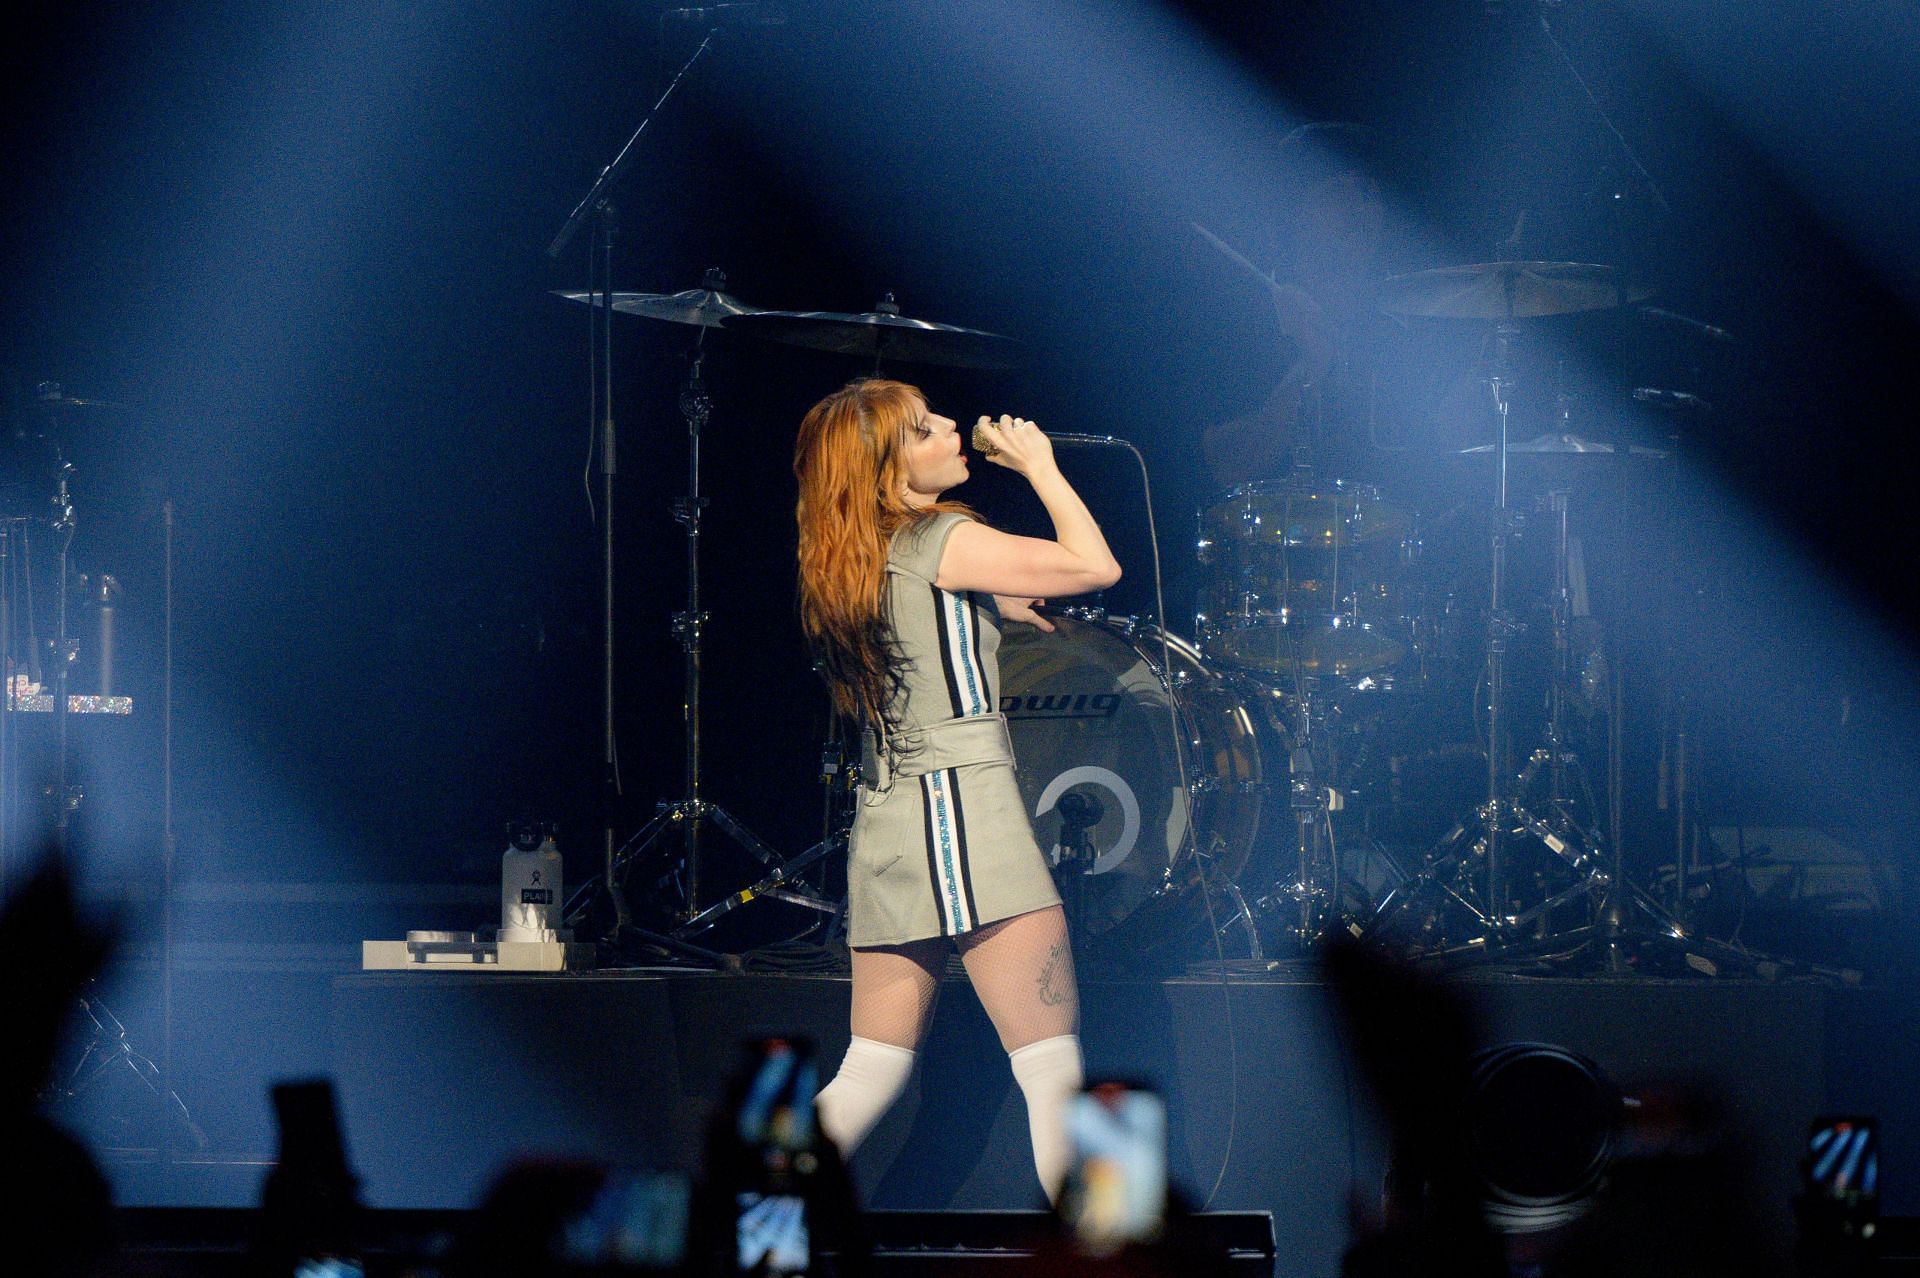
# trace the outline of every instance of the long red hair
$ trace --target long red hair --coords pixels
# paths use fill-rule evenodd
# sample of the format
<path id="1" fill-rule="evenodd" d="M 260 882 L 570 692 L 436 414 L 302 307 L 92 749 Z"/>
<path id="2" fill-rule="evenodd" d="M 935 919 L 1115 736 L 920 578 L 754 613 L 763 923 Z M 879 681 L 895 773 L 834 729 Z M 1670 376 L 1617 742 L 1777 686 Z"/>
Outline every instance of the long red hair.
<path id="1" fill-rule="evenodd" d="M 886 562 L 891 538 L 900 528 L 944 511 L 972 512 L 957 502 L 916 508 L 906 501 L 907 462 L 903 451 L 907 431 L 917 425 L 926 403 L 919 389 L 896 380 L 858 379 L 819 401 L 802 420 L 796 443 L 799 602 L 802 626 L 827 678 L 837 710 L 858 720 L 883 726 L 897 679 L 892 638 L 885 614 Z"/>

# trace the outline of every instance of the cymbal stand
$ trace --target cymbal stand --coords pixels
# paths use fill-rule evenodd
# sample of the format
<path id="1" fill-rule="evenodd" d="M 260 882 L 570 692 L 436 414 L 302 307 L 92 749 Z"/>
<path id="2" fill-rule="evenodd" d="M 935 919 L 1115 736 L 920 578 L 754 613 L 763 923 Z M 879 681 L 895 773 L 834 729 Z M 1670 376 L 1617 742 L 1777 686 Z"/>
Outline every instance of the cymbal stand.
<path id="1" fill-rule="evenodd" d="M 1507 843 L 1511 834 L 1530 833 L 1563 856 L 1567 845 L 1547 826 L 1521 807 L 1509 786 L 1506 710 L 1506 658 L 1509 641 L 1524 629 L 1506 610 L 1507 563 L 1510 544 L 1521 517 L 1509 502 L 1511 353 L 1518 331 L 1510 320 L 1496 324 L 1492 369 L 1486 381 L 1498 418 L 1496 490 L 1490 525 L 1489 603 L 1485 647 L 1487 693 L 1486 800 L 1473 814 L 1455 824 L 1428 855 L 1428 867 L 1383 900 L 1362 935 L 1377 938 L 1393 920 L 1407 913 L 1424 890 L 1436 886 L 1444 898 L 1467 913 L 1480 934 L 1430 957 L 1446 957 L 1457 951 L 1483 953 L 1503 945 L 1517 928 L 1542 919 L 1569 896 L 1563 892 L 1519 918 L 1508 916 Z M 1472 884 L 1475 861 L 1481 866 L 1479 891 Z M 1573 893 L 1587 890 L 1584 882 Z"/>
<path id="2" fill-rule="evenodd" d="M 1505 714 L 1505 661 L 1508 641 L 1519 633 L 1520 627 L 1505 610 L 1507 560 L 1515 525 L 1509 498 L 1510 403 L 1506 373 L 1515 331 L 1510 325 L 1501 325 L 1496 334 L 1497 367 L 1487 381 L 1499 420 L 1496 501 L 1492 517 L 1489 615 L 1485 647 L 1487 678 L 1487 804 L 1482 826 L 1485 843 L 1485 901 L 1496 922 L 1505 906 L 1505 825 L 1503 818 L 1507 749 Z"/>
<path id="3" fill-rule="evenodd" d="M 62 1079 L 52 1084 L 43 1096 L 47 1104 L 58 1106 L 77 1099 L 119 1064 L 131 1072 L 158 1103 L 170 1123 L 186 1136 L 195 1151 L 205 1151 L 211 1144 L 164 1070 L 135 1048 L 125 1026 L 98 995 L 98 981 L 90 980 L 81 995 L 75 999 L 85 1030 L 87 1043 Z M 162 1143 L 163 1155 L 171 1153 L 172 1146 Z"/>
<path id="4" fill-rule="evenodd" d="M 682 850 L 677 873 L 683 896 L 680 924 L 670 934 L 679 939 L 710 926 L 718 915 L 702 907 L 703 829 L 709 822 L 772 873 L 781 890 L 764 893 L 832 914 L 839 906 L 791 888 L 791 868 L 782 856 L 724 808 L 702 798 L 701 718 L 704 629 L 710 615 L 702 608 L 700 548 L 703 514 L 708 501 L 702 490 L 702 435 L 713 407 L 703 376 L 705 327 L 698 328 L 687 377 L 677 402 L 688 429 L 688 493 L 673 504 L 673 516 L 685 531 L 687 555 L 687 607 L 672 616 L 672 631 L 682 646 L 684 671 L 684 794 L 678 799 L 659 803 L 653 818 L 620 849 L 615 859 L 615 874 L 678 829 Z M 726 280 L 718 271 L 708 271 L 706 286 L 718 292 Z"/>
<path id="5" fill-rule="evenodd" d="M 57 559 L 57 579 L 55 593 L 56 631 L 53 643 L 53 711 L 55 727 L 55 837 L 57 850 L 64 856 L 69 850 L 71 815 L 80 798 L 79 789 L 69 785 L 69 724 L 71 672 L 78 653 L 78 643 L 69 634 L 69 605 L 72 544 L 76 528 L 75 513 L 69 485 L 73 466 L 63 458 L 60 462 L 53 502 L 56 514 L 53 527 L 60 538 Z"/>
<path id="6" fill-rule="evenodd" d="M 593 290 L 602 296 L 589 307 L 597 326 L 589 343 L 594 442 L 600 470 L 602 648 L 601 673 L 603 755 L 601 784 L 602 872 L 599 882 L 613 909 L 607 937 L 616 941 L 635 930 L 617 869 L 616 831 L 620 792 L 615 716 L 615 549 L 614 526 L 617 462 L 617 431 L 612 405 L 612 332 L 613 312 L 612 247 L 617 221 L 611 192 L 632 159 L 642 136 L 695 64 L 709 51 L 720 28 L 710 29 L 609 164 L 603 168 L 545 251 L 548 257 L 557 260 L 584 226 L 593 225 L 593 243 L 588 257 Z M 669 949 L 680 949 L 706 961 L 718 961 L 721 956 L 681 945 L 665 945 L 662 937 L 648 932 L 639 938 Z M 570 923 L 585 913 L 584 904 L 565 913 Z"/>
<path id="7" fill-rule="evenodd" d="M 1321 777 L 1315 737 L 1312 681 L 1299 675 L 1296 655 L 1295 689 L 1291 706 L 1295 716 L 1287 744 L 1289 809 L 1295 824 L 1296 877 L 1276 883 L 1268 895 L 1255 903 L 1264 910 L 1287 910 L 1296 916 L 1287 930 L 1295 944 L 1310 945 L 1329 923 L 1331 914 L 1339 908 L 1341 878 L 1336 846 L 1323 839 L 1330 813 L 1327 788 Z M 1323 886 L 1320 873 L 1324 863 L 1326 874 Z"/>
<path id="8" fill-rule="evenodd" d="M 1606 843 L 1597 829 L 1581 823 L 1574 815 L 1575 798 L 1570 792 L 1570 776 L 1584 765 L 1567 741 L 1567 691 L 1575 677 L 1572 653 L 1572 633 L 1575 608 L 1570 521 L 1570 492 L 1560 488 L 1547 494 L 1546 507 L 1555 519 L 1554 584 L 1550 611 L 1552 634 L 1552 668 L 1548 686 L 1548 716 L 1541 745 L 1530 755 L 1515 792 L 1523 796 L 1542 770 L 1547 778 L 1547 814 L 1565 841 L 1583 843 L 1591 854 Z M 1610 737 L 1609 763 L 1611 779 L 1613 741 Z M 1598 817 L 1589 801 L 1589 817 Z"/>

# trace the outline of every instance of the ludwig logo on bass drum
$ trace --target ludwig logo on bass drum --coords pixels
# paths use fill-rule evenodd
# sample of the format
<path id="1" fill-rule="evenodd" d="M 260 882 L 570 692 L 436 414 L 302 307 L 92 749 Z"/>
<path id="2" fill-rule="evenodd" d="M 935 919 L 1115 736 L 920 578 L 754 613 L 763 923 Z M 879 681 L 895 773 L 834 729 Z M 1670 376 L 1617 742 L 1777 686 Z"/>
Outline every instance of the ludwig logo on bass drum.
<path id="1" fill-rule="evenodd" d="M 1118 693 L 1075 693 L 1003 695 L 1000 700 L 1000 711 L 1011 719 L 1112 718 L 1122 703 Z"/>

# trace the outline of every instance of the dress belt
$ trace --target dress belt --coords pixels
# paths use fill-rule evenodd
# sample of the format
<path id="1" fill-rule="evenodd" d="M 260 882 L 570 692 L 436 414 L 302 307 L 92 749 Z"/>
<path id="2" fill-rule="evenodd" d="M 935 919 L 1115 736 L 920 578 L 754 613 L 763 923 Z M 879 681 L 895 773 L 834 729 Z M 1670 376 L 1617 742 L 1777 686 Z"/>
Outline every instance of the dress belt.
<path id="1" fill-rule="evenodd" d="M 894 777 L 911 777 L 971 764 L 1013 761 L 1013 752 L 1005 715 L 997 714 L 961 717 L 886 735 L 885 749 L 877 749 L 873 732 L 863 735 L 863 773 L 868 787 L 884 793 L 890 789 Z"/>

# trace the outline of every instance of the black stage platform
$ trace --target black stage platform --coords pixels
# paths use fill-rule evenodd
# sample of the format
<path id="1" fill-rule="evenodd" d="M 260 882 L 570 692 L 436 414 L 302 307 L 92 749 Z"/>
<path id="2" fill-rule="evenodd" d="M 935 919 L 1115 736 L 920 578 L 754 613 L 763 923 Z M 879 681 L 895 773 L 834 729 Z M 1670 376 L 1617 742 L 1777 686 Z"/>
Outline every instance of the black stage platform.
<path id="1" fill-rule="evenodd" d="M 332 1040 L 351 1150 L 373 1205 L 418 1208 L 469 1206 L 504 1161 L 531 1150 L 691 1170 L 704 1122 L 744 1036 L 770 1032 L 812 1035 L 830 1066 L 845 1048 L 848 987 L 844 977 L 659 973 L 535 976 L 436 972 L 343 976 L 332 981 Z M 1282 1273 L 1332 1275 L 1345 1237 L 1349 1195 L 1378 1193 L 1381 1143 L 1330 1024 L 1327 992 L 1316 980 L 1276 977 L 1085 985 L 1085 1045 L 1090 1072 L 1151 1080 L 1168 1094 L 1172 1175 L 1198 1206 L 1273 1212 Z M 1866 1040 L 1857 992 L 1818 984 L 1485 977 L 1465 983 L 1481 1007 L 1486 1042 L 1543 1041 L 1585 1053 L 1628 1093 L 1651 1082 L 1687 1081 L 1712 1090 L 1753 1147 L 1759 1190 L 1779 1205 L 1780 1241 L 1787 1239 L 1798 1152 L 1810 1118 L 1856 1097 L 1835 1095 L 1836 1059 L 1893 1050 Z M 949 982 L 914 1085 L 854 1160 L 869 1205 L 896 1209 L 1012 1209 L 1041 1201 L 1028 1156 L 1024 1108 L 992 1029 L 962 980 Z"/>

